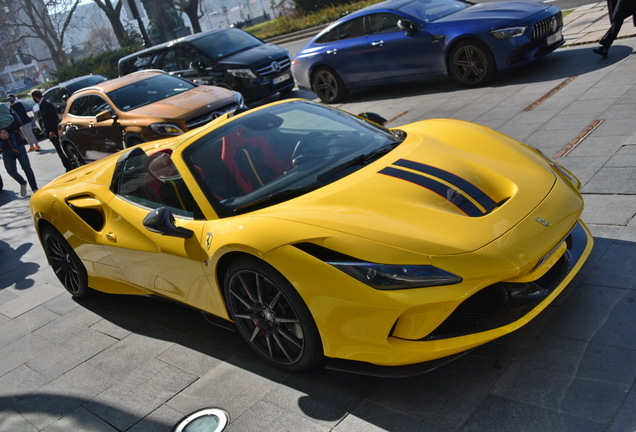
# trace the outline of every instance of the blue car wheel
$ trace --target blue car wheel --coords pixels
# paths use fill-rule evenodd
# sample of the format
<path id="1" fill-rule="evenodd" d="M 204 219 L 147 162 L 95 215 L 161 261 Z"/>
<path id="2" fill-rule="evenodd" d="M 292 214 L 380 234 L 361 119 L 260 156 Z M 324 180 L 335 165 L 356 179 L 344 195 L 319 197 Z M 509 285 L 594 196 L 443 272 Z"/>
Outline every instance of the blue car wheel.
<path id="1" fill-rule="evenodd" d="M 478 86 L 486 84 L 494 76 L 495 70 L 495 63 L 494 58 L 488 47 L 484 44 L 476 40 L 467 40 L 458 43 L 452 50 L 449 60 L 449 66 L 451 75 L 465 85 L 470 86 Z"/>
<path id="2" fill-rule="evenodd" d="M 323 102 L 330 103 L 337 103 L 343 100 L 347 96 L 347 91 L 342 80 L 336 72 L 329 68 L 325 67 L 321 67 L 313 74 L 312 81 L 312 89 Z"/>

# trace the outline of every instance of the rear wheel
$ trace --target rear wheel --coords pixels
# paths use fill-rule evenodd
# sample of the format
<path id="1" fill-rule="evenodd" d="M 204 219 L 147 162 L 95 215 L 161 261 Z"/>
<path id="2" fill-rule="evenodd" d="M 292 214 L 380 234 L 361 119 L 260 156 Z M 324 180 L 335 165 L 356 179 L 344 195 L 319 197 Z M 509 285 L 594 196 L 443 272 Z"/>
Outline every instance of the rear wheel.
<path id="1" fill-rule="evenodd" d="M 88 279 L 86 270 L 80 259 L 61 233 L 51 226 L 47 226 L 42 229 L 42 241 L 46 255 L 55 274 L 62 284 L 73 297 L 82 298 L 90 295 L 91 291 L 88 285 Z"/>
<path id="2" fill-rule="evenodd" d="M 312 81 L 312 87 L 317 96 L 324 102 L 329 103 L 337 103 L 343 100 L 347 96 L 347 91 L 342 80 L 336 72 L 329 68 L 324 67 L 319 69 L 313 74 Z"/>
<path id="3" fill-rule="evenodd" d="M 74 144 L 67 141 L 63 143 L 63 148 L 66 155 L 73 168 L 77 168 L 86 164 L 81 154 Z"/>
<path id="4" fill-rule="evenodd" d="M 322 359 L 322 344 L 316 325 L 307 307 L 300 296 L 286 279 L 269 265 L 255 258 L 246 257 L 235 260 L 229 267 L 224 280 L 224 289 L 225 297 L 230 314 L 241 334 L 252 348 L 269 362 L 284 369 L 296 371 L 305 370 L 313 366 Z"/>
<path id="5" fill-rule="evenodd" d="M 495 63 L 493 55 L 487 46 L 481 42 L 476 40 L 467 40 L 458 43 L 453 49 L 450 55 L 449 62 L 450 74 L 464 85 L 473 86 L 485 85 L 494 76 L 495 70 Z"/>

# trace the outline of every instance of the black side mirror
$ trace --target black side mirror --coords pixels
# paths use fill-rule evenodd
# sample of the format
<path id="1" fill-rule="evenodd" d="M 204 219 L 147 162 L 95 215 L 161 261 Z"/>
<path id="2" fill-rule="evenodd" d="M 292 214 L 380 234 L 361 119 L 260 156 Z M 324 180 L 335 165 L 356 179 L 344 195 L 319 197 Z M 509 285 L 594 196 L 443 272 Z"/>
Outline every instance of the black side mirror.
<path id="1" fill-rule="evenodd" d="M 202 62 L 198 61 L 193 61 L 189 64 L 189 68 L 198 73 L 200 70 L 204 69 Z"/>
<path id="2" fill-rule="evenodd" d="M 193 236 L 194 232 L 186 228 L 176 226 L 174 217 L 171 212 L 164 207 L 160 207 L 150 212 L 143 220 L 143 225 L 150 231 L 164 235 L 187 239 Z"/>
<path id="3" fill-rule="evenodd" d="M 413 22 L 409 20 L 405 19 L 400 19 L 402 20 L 398 20 L 398 25 L 401 29 L 405 31 L 407 36 L 409 36 L 413 33 L 416 28 L 413 24 Z"/>
<path id="4" fill-rule="evenodd" d="M 375 123 L 380 125 L 383 126 L 387 123 L 388 120 L 376 113 L 370 112 L 363 112 L 358 115 L 358 116 Z"/>

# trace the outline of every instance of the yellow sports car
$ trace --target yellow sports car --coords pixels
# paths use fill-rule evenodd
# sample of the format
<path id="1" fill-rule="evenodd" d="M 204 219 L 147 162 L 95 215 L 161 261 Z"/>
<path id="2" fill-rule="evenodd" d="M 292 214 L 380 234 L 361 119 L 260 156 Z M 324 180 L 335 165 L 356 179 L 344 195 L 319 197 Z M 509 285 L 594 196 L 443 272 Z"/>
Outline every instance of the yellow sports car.
<path id="1" fill-rule="evenodd" d="M 482 126 L 455 120 L 426 120 L 392 130 L 331 107 L 304 100 L 286 100 L 230 116 L 226 114 L 203 127 L 174 138 L 142 144 L 67 173 L 34 194 L 30 202 L 34 222 L 51 266 L 71 295 L 82 298 L 94 290 L 117 294 L 152 294 L 179 301 L 233 323 L 250 346 L 267 361 L 289 370 L 305 370 L 326 359 L 327 367 L 356 372 L 385 375 L 412 375 L 522 327 L 549 305 L 579 271 L 592 248 L 592 236 L 580 218 L 583 208 L 579 182 L 571 173 L 533 147 Z"/>

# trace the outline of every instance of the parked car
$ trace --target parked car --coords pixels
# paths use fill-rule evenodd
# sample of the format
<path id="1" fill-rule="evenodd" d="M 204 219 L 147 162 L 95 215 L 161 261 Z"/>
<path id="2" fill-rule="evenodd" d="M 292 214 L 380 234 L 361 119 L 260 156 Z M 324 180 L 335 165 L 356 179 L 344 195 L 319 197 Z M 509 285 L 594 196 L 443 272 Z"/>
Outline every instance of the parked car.
<path id="1" fill-rule="evenodd" d="M 99 75 L 86 75 L 63 82 L 51 87 L 43 92 L 43 97 L 53 103 L 61 120 L 69 97 L 76 91 L 81 89 L 107 80 L 106 77 Z M 33 108 L 33 114 L 41 131 L 45 131 L 42 123 L 38 105 L 36 104 Z"/>
<path id="2" fill-rule="evenodd" d="M 61 145 L 72 164 L 76 167 L 143 142 L 175 136 L 203 125 L 221 115 L 232 112 L 245 106 L 240 93 L 219 87 L 199 85 L 184 79 L 155 70 L 148 70 L 134 73 L 77 91 L 69 98 L 67 107 L 59 126 Z"/>
<path id="3" fill-rule="evenodd" d="M 184 303 L 233 323 L 248 344 L 265 360 L 287 370 L 304 370 L 328 357 L 328 367 L 375 374 L 409 375 L 430 370 L 432 359 L 447 359 L 525 326 L 552 303 L 582 267 L 593 247 L 593 238 L 581 219 L 584 201 L 579 191 L 581 183 L 566 169 L 531 146 L 482 126 L 457 120 L 439 119 L 422 121 L 391 130 L 335 108 L 310 101 L 297 99 L 277 102 L 232 116 L 226 115 L 186 135 L 144 144 L 69 172 L 37 191 L 30 200 L 32 216 L 49 262 L 60 281 L 73 296 L 83 297 L 95 290 L 121 294 L 153 294 Z"/>
<path id="4" fill-rule="evenodd" d="M 523 65 L 553 51 L 564 43 L 562 32 L 563 21 L 561 11 L 556 6 L 532 1 L 523 1 L 474 4 L 466 1 L 446 0 L 392 0 L 370 6 L 340 19 L 321 32 L 296 54 L 292 62 L 292 71 L 299 88 L 315 92 L 322 101 L 333 104 L 344 99 L 350 89 L 396 82 L 420 80 L 427 74 L 447 73 L 465 85 L 474 86 L 486 84 L 496 72 Z"/>
<path id="5" fill-rule="evenodd" d="M 290 69 L 291 59 L 288 51 L 275 45 L 266 43 L 255 37 L 237 28 L 228 28 L 192 35 L 146 49 L 122 58 L 118 64 L 120 76 L 136 71 L 147 69 L 159 69 L 201 84 L 223 86 L 240 92 L 248 102 L 263 98 L 279 92 L 284 93 L 291 90 L 295 85 Z"/>

